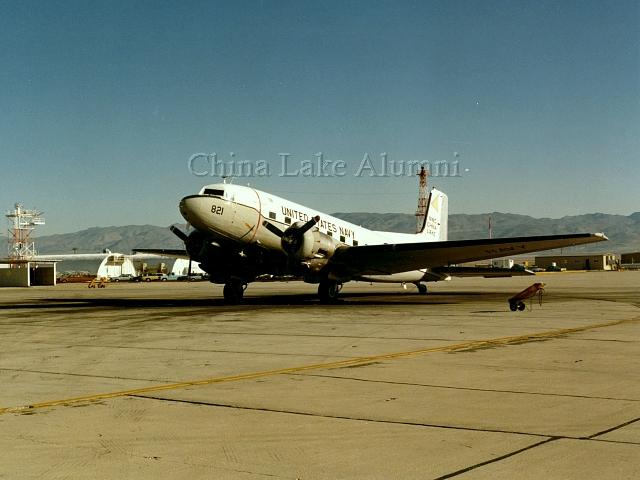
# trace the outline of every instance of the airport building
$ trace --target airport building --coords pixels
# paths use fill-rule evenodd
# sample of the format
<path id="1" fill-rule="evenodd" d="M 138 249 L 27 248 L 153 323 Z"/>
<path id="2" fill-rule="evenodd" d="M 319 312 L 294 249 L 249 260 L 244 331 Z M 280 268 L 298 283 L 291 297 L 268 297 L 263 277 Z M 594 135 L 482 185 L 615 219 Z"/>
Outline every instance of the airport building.
<path id="1" fill-rule="evenodd" d="M 32 238 L 32 234 L 37 226 L 44 225 L 45 221 L 41 212 L 35 209 L 27 209 L 20 203 L 16 203 L 13 210 L 7 212 L 6 217 L 9 223 L 8 252 L 8 257 L 0 260 L 0 287 L 28 287 L 38 285 L 56 285 L 56 261 L 41 261 L 35 258 L 36 252 Z"/>
<path id="2" fill-rule="evenodd" d="M 23 287 L 52 285 L 56 285 L 56 262 L 51 262 L 37 261 L 22 259 L 0 259 L 0 287 Z"/>
<path id="3" fill-rule="evenodd" d="M 148 254 L 140 254 L 128 255 L 107 251 L 101 254 L 39 255 L 38 260 L 54 260 L 58 262 L 58 272 L 86 272 L 99 278 L 112 278 L 127 274 L 135 276 L 147 271 L 168 273 L 179 276 L 186 275 L 189 270 L 189 259 L 178 259 Z M 191 274 L 199 274 L 204 273 L 195 261 L 191 263 Z"/>
<path id="4" fill-rule="evenodd" d="M 620 258 L 621 267 L 627 269 L 640 269 L 640 252 L 632 252 L 630 253 L 625 253 L 621 254 L 621 260 Z"/>
<path id="5" fill-rule="evenodd" d="M 108 250 L 100 254 L 79 254 L 57 255 L 37 255 L 38 260 L 52 260 L 58 262 L 58 272 L 87 272 L 99 278 L 108 277 L 115 277 L 124 274 L 136 275 L 136 271 L 132 262 L 129 257 L 122 254 L 113 253 Z"/>
<path id="6" fill-rule="evenodd" d="M 38 255 L 32 259 L 0 259 L 0 287 L 27 287 L 34 286 L 55 285 L 57 276 L 66 272 L 83 273 L 87 276 L 102 278 L 112 278 L 127 274 L 134 276 L 147 272 L 162 272 L 177 276 L 205 273 L 195 261 L 190 264 L 188 259 L 176 259 L 150 255 L 126 255 L 115 253 L 108 252 L 101 254 L 45 255 Z"/>
<path id="7" fill-rule="evenodd" d="M 563 255 L 543 256 L 535 256 L 535 266 L 545 269 L 554 266 L 568 270 L 617 270 L 619 265 L 618 257 L 615 254 L 608 253 L 604 254 Z"/>

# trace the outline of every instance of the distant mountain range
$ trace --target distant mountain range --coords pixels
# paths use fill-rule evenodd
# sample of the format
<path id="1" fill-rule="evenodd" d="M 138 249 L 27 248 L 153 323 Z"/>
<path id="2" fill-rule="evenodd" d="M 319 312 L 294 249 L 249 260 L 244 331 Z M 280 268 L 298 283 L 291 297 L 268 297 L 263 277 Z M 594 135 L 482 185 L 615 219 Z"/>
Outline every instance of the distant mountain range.
<path id="1" fill-rule="evenodd" d="M 609 252 L 618 253 L 630 251 L 640 251 L 640 211 L 627 216 L 597 213 L 573 216 L 566 216 L 559 219 L 539 218 L 522 215 L 495 212 L 490 214 L 449 214 L 448 234 L 449 240 L 456 240 L 480 238 L 489 238 L 489 219 L 491 215 L 492 237 L 507 237 L 592 232 L 604 232 L 609 238 L 608 242 L 588 245 L 572 248 L 573 252 Z M 416 221 L 414 215 L 406 214 L 356 213 L 337 213 L 333 215 L 355 224 L 376 230 L 406 232 L 415 232 Z"/>
<path id="2" fill-rule="evenodd" d="M 609 242 L 589 245 L 570 249 L 573 253 L 586 252 L 611 252 L 615 253 L 640 251 L 640 211 L 628 216 L 604 214 L 599 213 L 564 217 L 559 219 L 535 218 L 529 216 L 494 212 L 490 214 L 468 215 L 464 214 L 453 214 L 449 216 L 449 240 L 488 238 L 489 215 L 491 219 L 493 237 L 505 237 L 590 232 L 603 232 L 610 238 Z M 73 248 L 77 249 L 77 253 L 93 253 L 108 249 L 114 252 L 128 253 L 134 248 L 183 248 L 181 241 L 171 233 L 167 227 L 147 225 L 131 225 L 116 227 L 95 227 L 73 233 L 43 236 L 35 239 L 37 251 L 42 254 L 73 253 Z M 334 213 L 335 216 L 370 229 L 386 231 L 415 232 L 415 217 L 410 214 L 350 213 Z M 2 237 L 0 241 L 6 245 L 6 237 Z"/>

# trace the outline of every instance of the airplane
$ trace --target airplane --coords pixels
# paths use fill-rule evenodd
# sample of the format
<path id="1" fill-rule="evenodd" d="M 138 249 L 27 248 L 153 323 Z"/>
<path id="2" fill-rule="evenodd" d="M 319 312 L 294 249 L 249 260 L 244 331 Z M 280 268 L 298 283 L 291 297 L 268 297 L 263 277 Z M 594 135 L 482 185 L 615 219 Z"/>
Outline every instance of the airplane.
<path id="1" fill-rule="evenodd" d="M 231 304 L 241 303 L 248 284 L 266 276 L 285 279 L 298 278 L 318 286 L 318 296 L 323 303 L 335 302 L 343 285 L 351 281 L 415 284 L 422 295 L 428 292 L 425 282 L 448 280 L 453 276 L 507 276 L 534 273 L 529 271 L 519 272 L 503 269 L 479 269 L 455 266 L 459 263 L 489 259 L 608 240 L 604 233 L 592 233 L 464 240 L 447 240 L 448 196 L 434 187 L 430 192 L 422 228 L 415 234 L 374 231 L 251 187 L 226 183 L 205 185 L 197 194 L 185 196 L 179 203 L 179 212 L 193 229 L 188 235 L 173 225 L 171 229 L 185 244 L 185 250 L 153 249 L 134 249 L 138 252 L 192 259 L 209 274 L 211 283 L 224 284 L 223 294 L 225 302 Z"/>

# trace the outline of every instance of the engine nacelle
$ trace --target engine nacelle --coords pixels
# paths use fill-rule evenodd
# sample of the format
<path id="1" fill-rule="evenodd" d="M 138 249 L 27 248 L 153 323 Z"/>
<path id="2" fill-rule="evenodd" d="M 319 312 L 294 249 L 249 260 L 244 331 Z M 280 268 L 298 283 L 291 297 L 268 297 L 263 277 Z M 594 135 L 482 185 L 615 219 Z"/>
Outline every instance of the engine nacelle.
<path id="1" fill-rule="evenodd" d="M 324 258 L 329 259 L 334 253 L 339 244 L 333 238 L 323 233 L 318 231 L 313 232 L 314 240 L 314 244 L 312 252 L 315 258 Z"/>
<path id="2" fill-rule="evenodd" d="M 283 249 L 288 250 L 288 254 L 292 256 L 298 260 L 303 261 L 314 259 L 327 259 L 332 256 L 338 245 L 334 239 L 316 229 L 312 230 L 307 230 L 302 236 L 295 239 L 295 244 L 291 243 L 285 246 L 286 239 L 283 243 Z M 301 224 L 297 223 L 289 227 L 292 229 L 299 229 Z M 286 230 L 283 239 L 287 236 Z"/>
<path id="3" fill-rule="evenodd" d="M 185 246 L 188 253 L 192 260 L 199 262 L 202 262 L 215 256 L 219 249 L 220 245 L 216 242 L 212 241 L 207 235 L 197 230 L 193 230 L 185 241 Z"/>

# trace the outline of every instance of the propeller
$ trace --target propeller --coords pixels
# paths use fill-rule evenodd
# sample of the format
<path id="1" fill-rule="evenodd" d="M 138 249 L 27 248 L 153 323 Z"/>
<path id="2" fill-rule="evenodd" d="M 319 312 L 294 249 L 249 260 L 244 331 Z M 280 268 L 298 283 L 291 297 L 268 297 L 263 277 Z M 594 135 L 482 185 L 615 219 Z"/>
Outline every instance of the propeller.
<path id="1" fill-rule="evenodd" d="M 170 231 L 176 235 L 178 237 L 184 242 L 186 242 L 188 238 L 187 234 L 186 234 L 174 225 L 170 225 Z"/>
<path id="2" fill-rule="evenodd" d="M 262 225 L 268 229 L 271 232 L 277 236 L 281 238 L 284 234 L 284 232 L 274 225 L 266 220 L 264 220 Z"/>
<path id="3" fill-rule="evenodd" d="M 188 254 L 191 260 L 200 261 L 204 261 L 211 253 L 212 248 L 221 247 L 218 243 L 206 237 L 206 235 L 197 230 L 193 230 L 191 233 L 187 234 L 178 228 L 172 225 L 170 228 L 171 232 L 173 233 L 184 242 Z"/>
<path id="4" fill-rule="evenodd" d="M 284 251 L 289 255 L 294 255 L 301 249 L 304 239 L 305 233 L 315 226 L 320 219 L 320 216 L 316 216 L 300 226 L 296 225 L 293 225 L 283 231 L 273 224 L 264 219 L 263 226 L 281 239 L 281 244 Z"/>

